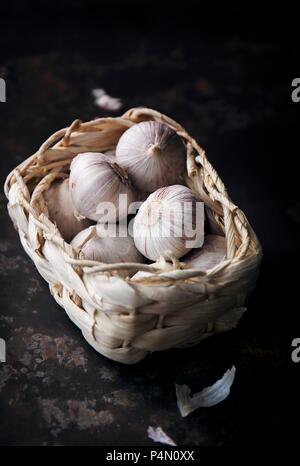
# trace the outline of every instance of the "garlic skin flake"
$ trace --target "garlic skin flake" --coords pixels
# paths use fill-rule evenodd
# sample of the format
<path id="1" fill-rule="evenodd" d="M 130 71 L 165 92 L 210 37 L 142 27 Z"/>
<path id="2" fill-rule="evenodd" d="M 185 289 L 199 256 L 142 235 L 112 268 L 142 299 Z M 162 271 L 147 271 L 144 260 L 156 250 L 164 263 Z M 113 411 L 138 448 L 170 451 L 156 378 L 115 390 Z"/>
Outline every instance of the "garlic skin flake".
<path id="1" fill-rule="evenodd" d="M 93 223 L 87 219 L 78 220 L 75 216 L 75 208 L 71 196 L 69 188 L 69 179 L 62 180 L 64 181 L 58 180 L 54 181 L 48 189 L 43 193 L 47 206 L 50 220 L 55 223 L 64 240 L 68 242 L 71 241 L 73 237 L 82 230 L 88 227 Z"/>
<path id="2" fill-rule="evenodd" d="M 127 217 L 127 211 L 129 204 L 136 200 L 136 195 L 129 178 L 127 174 L 118 164 L 113 161 L 111 156 L 107 156 L 100 153 L 93 153 L 90 152 L 78 154 L 73 160 L 70 167 L 71 171 L 69 180 L 71 196 L 79 217 L 92 219 L 101 223 L 108 222 L 114 223 Z"/>
<path id="3" fill-rule="evenodd" d="M 216 266 L 226 258 L 226 241 L 225 237 L 217 235 L 206 235 L 204 239 L 204 243 L 202 247 L 193 249 L 190 253 L 186 255 L 184 259 L 184 263 L 189 266 L 206 271 L 211 269 Z"/>
<path id="4" fill-rule="evenodd" d="M 150 195 L 140 208 L 134 220 L 133 229 L 134 241 L 137 248 L 144 256 L 154 261 L 156 261 L 162 257 L 166 259 L 172 258 L 180 258 L 192 249 L 194 243 L 201 247 L 204 237 L 204 224 L 203 203 L 197 202 L 191 190 L 185 186 L 179 185 L 174 185 L 159 189 Z"/>
<path id="5" fill-rule="evenodd" d="M 99 89 L 95 89 L 91 91 L 95 99 L 95 104 L 102 109 L 115 112 L 121 109 L 123 105 L 121 99 L 108 95 L 104 89 L 100 88 Z"/>
<path id="6" fill-rule="evenodd" d="M 101 228 L 101 224 L 96 226 L 93 226 L 82 231 L 72 240 L 71 245 L 79 252 L 82 259 L 91 260 L 109 264 L 130 262 L 137 263 L 142 263 L 146 262 L 144 258 L 135 247 L 132 237 L 127 234 L 127 228 L 124 226 L 119 226 L 115 235 L 108 236 L 109 233 L 106 232 Z M 116 272 L 121 276 L 125 277 L 131 274 L 126 270 Z"/>
<path id="7" fill-rule="evenodd" d="M 184 171 L 186 164 L 186 158 L 185 145 L 179 136 L 171 129 L 167 125 L 154 121 L 146 121 L 134 125 L 123 133 L 119 140 L 116 150 L 116 157 L 119 164 L 126 169 L 133 182 L 139 189 L 150 192 L 154 191 L 161 187 L 175 184 L 180 182 L 180 176 Z"/>
<path id="8" fill-rule="evenodd" d="M 226 371 L 223 377 L 216 382 L 211 386 L 205 388 L 201 391 L 196 393 L 192 396 L 190 396 L 191 390 L 187 385 L 179 385 L 175 384 L 176 388 L 177 404 L 182 417 L 185 417 L 197 409 L 203 407 L 210 407 L 218 404 L 227 398 L 230 392 L 231 387 L 235 378 L 236 369 L 233 365 L 232 368 Z"/>

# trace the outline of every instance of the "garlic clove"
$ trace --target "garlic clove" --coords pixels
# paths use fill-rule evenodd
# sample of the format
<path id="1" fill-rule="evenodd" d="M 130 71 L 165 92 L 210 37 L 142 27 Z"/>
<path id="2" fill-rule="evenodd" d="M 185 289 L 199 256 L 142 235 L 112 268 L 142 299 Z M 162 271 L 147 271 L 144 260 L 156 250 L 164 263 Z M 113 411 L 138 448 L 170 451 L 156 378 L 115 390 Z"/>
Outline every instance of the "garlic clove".
<path id="1" fill-rule="evenodd" d="M 91 221 L 87 219 L 78 220 L 75 215 L 75 208 L 71 196 L 69 188 L 69 179 L 62 180 L 64 181 L 58 180 L 54 181 L 48 189 L 43 193 L 49 213 L 50 220 L 57 225 L 58 229 L 65 241 L 69 242 L 77 233 L 91 225 Z"/>
<path id="2" fill-rule="evenodd" d="M 123 106 L 121 99 L 109 96 L 104 89 L 100 88 L 98 89 L 94 89 L 93 88 L 92 93 L 95 99 L 95 104 L 97 105 L 104 110 L 117 111 Z"/>
<path id="3" fill-rule="evenodd" d="M 182 139 L 171 129 L 165 124 L 154 121 L 146 121 L 137 124 L 126 130 L 120 138 L 116 148 L 116 154 L 117 162 L 126 169 L 132 179 L 134 184 L 141 190 L 151 192 L 163 186 L 175 184 L 180 182 L 180 177 L 184 170 L 186 165 L 185 146 Z"/>
<path id="4" fill-rule="evenodd" d="M 196 245 L 202 246 L 204 237 L 204 209 L 203 202 L 198 202 L 189 188 L 181 185 L 174 185 L 159 189 L 150 195 L 142 205 L 134 220 L 133 229 L 134 240 L 137 248 L 143 255 L 151 260 L 155 261 L 162 257 L 166 259 L 180 258 Z"/>
<path id="5" fill-rule="evenodd" d="M 186 265 L 206 271 L 211 269 L 216 266 L 223 261 L 226 257 L 226 240 L 223 236 L 215 235 L 206 235 L 204 241 L 202 248 L 197 248 L 193 249 L 190 253 L 185 256 L 184 261 Z"/>
<path id="6" fill-rule="evenodd" d="M 91 153 L 89 152 L 76 155 L 71 164 L 70 183 L 70 189 L 73 202 L 79 215 L 103 223 L 107 222 L 111 223 L 119 221 L 126 218 L 128 214 L 128 206 L 137 199 L 137 195 L 125 170 L 112 160 L 112 156 L 107 156 L 100 153 Z"/>
<path id="7" fill-rule="evenodd" d="M 91 260 L 108 264 L 121 263 L 144 263 L 145 259 L 144 258 L 135 247 L 133 239 L 128 233 L 126 226 L 118 225 L 116 229 L 112 228 L 106 231 L 103 226 L 100 224 L 82 231 L 72 240 L 71 245 L 79 252 L 82 259 Z M 125 277 L 130 275 L 130 271 L 126 270 L 117 271 L 118 275 Z"/>

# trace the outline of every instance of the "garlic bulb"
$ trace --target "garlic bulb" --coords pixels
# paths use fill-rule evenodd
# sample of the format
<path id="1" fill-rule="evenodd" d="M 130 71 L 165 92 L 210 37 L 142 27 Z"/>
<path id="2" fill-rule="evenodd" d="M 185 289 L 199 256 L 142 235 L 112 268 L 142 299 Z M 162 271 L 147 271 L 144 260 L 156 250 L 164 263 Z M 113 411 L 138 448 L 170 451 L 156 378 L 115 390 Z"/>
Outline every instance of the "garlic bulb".
<path id="1" fill-rule="evenodd" d="M 197 248 L 191 251 L 184 259 L 185 264 L 205 271 L 209 270 L 217 265 L 225 259 L 226 255 L 226 240 L 223 236 L 215 235 L 206 235 L 205 237 L 203 246 L 201 248 Z"/>
<path id="2" fill-rule="evenodd" d="M 86 219 L 80 220 L 75 217 L 74 213 L 75 209 L 72 200 L 69 188 L 69 180 L 65 179 L 64 181 L 58 180 L 54 181 L 48 189 L 44 192 L 44 196 L 48 209 L 50 220 L 57 225 L 57 227 L 65 241 L 69 242 L 75 235 L 92 224 L 90 220 Z"/>
<path id="3" fill-rule="evenodd" d="M 134 184 L 140 189 L 146 191 L 151 192 L 161 187 L 178 183 L 186 165 L 185 154 L 185 145 L 179 136 L 171 129 L 167 125 L 154 121 L 146 121 L 134 125 L 123 133 L 119 140 L 116 150 L 116 157 L 119 164 L 126 169 Z"/>
<path id="4" fill-rule="evenodd" d="M 127 228 L 119 225 L 115 235 L 108 233 L 101 229 L 101 225 L 93 226 L 82 231 L 72 240 L 71 245 L 79 251 L 81 252 L 81 258 L 88 260 L 93 260 L 109 264 L 131 262 L 138 263 L 142 263 L 146 262 L 144 258 L 135 247 L 132 237 L 128 235 Z M 123 270 L 116 272 L 121 276 L 125 277 L 129 275 L 131 271 Z"/>
<path id="5" fill-rule="evenodd" d="M 194 245 L 201 246 L 203 242 L 204 234 L 204 210 L 202 202 L 197 202 L 191 190 L 185 186 L 179 185 L 174 185 L 159 189 L 150 195 L 142 205 L 134 220 L 133 229 L 134 240 L 137 248 L 144 256 L 154 261 L 158 260 L 161 257 L 168 258 L 172 257 L 179 258 L 186 254 Z"/>
<path id="6" fill-rule="evenodd" d="M 107 222 L 116 222 L 127 217 L 127 212 L 129 204 L 134 201 L 136 195 L 127 174 L 123 169 L 113 162 L 111 158 L 100 153 L 83 153 L 76 156 L 71 163 L 70 186 L 71 195 L 79 216 L 88 218 L 102 223 Z"/>

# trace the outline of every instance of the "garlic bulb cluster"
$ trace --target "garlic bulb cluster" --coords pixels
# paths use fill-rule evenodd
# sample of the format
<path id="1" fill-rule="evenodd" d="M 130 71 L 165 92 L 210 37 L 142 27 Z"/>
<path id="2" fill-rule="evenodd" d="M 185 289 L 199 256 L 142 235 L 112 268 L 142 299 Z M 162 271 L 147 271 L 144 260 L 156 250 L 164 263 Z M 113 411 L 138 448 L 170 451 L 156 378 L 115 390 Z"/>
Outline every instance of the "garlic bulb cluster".
<path id="1" fill-rule="evenodd" d="M 206 235 L 204 243 L 201 248 L 197 248 L 191 251 L 184 259 L 186 265 L 206 271 L 214 267 L 224 260 L 226 256 L 226 240 L 223 236 L 215 235 Z"/>
<path id="2" fill-rule="evenodd" d="M 77 155 L 73 160 L 71 164 L 70 187 L 71 196 L 79 217 L 84 217 L 101 222 L 114 222 L 119 221 L 127 217 L 127 213 L 128 205 L 136 200 L 136 195 L 128 176 L 125 170 L 112 160 L 112 156 L 107 156 L 100 153 L 83 153 Z"/>
<path id="3" fill-rule="evenodd" d="M 104 153 L 94 152 L 79 153 L 73 160 L 70 167 L 69 194 L 72 207 L 65 207 L 75 213 L 77 219 L 93 220 L 97 222 L 97 226 L 76 230 L 71 227 L 68 236 L 73 247 L 77 249 L 81 258 L 109 264 L 130 262 L 143 263 L 148 259 L 157 263 L 164 262 L 163 271 L 167 266 L 165 260 L 183 258 L 188 267 L 197 267 L 198 254 L 203 266 L 203 259 L 216 260 L 217 251 L 210 251 L 207 247 L 217 247 L 208 237 L 203 249 L 204 233 L 204 204 L 196 199 L 191 189 L 181 184 L 186 166 L 186 145 L 176 132 L 165 124 L 154 121 L 146 121 L 130 126 L 117 140 L 111 140 Z M 118 231 L 108 235 L 103 226 L 118 226 Z M 120 268 L 119 275 L 128 276 L 129 272 Z M 87 223 L 78 222 L 72 213 L 74 221 L 82 225 Z M 198 247 L 193 253 L 189 251 Z M 58 208 L 63 210 L 65 206 Z"/>
<path id="4" fill-rule="evenodd" d="M 134 220 L 133 231 L 135 244 L 138 250 L 146 257 L 154 261 L 162 257 L 168 258 L 172 256 L 176 258 L 180 258 L 192 249 L 194 243 L 202 246 L 204 234 L 204 223 L 203 208 L 199 213 L 197 210 L 197 202 L 191 190 L 185 186 L 179 185 L 174 185 L 158 189 L 152 193 L 142 205 Z"/>
<path id="5" fill-rule="evenodd" d="M 99 224 L 97 227 L 93 226 L 82 231 L 72 240 L 71 245 L 81 253 L 81 257 L 87 260 L 93 260 L 105 263 L 123 263 L 127 262 L 144 263 L 145 259 L 135 247 L 132 237 L 128 236 L 126 227 L 122 226 L 119 226 L 115 235 L 105 232 Z M 129 275 L 131 271 L 123 270 L 118 273 L 125 277 Z"/>
<path id="6" fill-rule="evenodd" d="M 146 121 L 137 124 L 126 130 L 120 138 L 116 148 L 116 158 L 118 163 L 125 168 L 137 188 L 146 191 L 151 192 L 159 188 L 175 184 L 180 182 L 180 176 L 183 172 L 185 168 L 185 145 L 179 136 L 171 129 L 167 125 L 154 121 Z"/>
<path id="7" fill-rule="evenodd" d="M 69 179 L 62 180 L 64 181 L 58 180 L 54 181 L 48 189 L 44 193 L 44 198 L 46 202 L 49 214 L 50 220 L 57 225 L 57 227 L 65 241 L 69 241 L 78 233 L 92 224 L 91 220 L 85 219 L 80 220 L 75 217 L 75 208 L 71 196 L 69 188 Z"/>

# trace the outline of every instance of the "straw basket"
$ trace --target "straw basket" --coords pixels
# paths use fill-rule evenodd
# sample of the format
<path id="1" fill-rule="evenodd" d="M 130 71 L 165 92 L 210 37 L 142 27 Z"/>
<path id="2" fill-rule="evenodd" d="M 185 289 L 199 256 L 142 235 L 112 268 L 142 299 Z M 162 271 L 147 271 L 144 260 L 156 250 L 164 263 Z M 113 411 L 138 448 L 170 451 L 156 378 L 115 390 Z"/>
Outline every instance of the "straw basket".
<path id="1" fill-rule="evenodd" d="M 128 364 L 138 362 L 151 352 L 192 345 L 213 334 L 233 328 L 246 310 L 245 303 L 248 295 L 255 285 L 262 253 L 260 245 L 244 214 L 230 199 L 223 183 L 207 159 L 204 151 L 190 135 L 175 121 L 156 111 L 145 108 L 135 108 L 116 118 L 100 118 L 86 123 L 76 120 L 70 126 L 55 133 L 32 155 L 11 172 L 6 181 L 5 188 L 10 216 L 19 234 L 22 245 L 35 264 L 39 272 L 49 284 L 50 290 L 56 301 L 63 307 L 70 318 L 80 329 L 87 342 L 100 353 L 113 360 Z M 156 266 L 141 264 L 106 264 L 79 259 L 75 250 L 64 241 L 56 226 L 49 219 L 47 207 L 43 194 L 55 179 L 67 177 L 71 160 L 76 154 L 91 151 L 100 152 L 114 148 L 122 133 L 134 124 L 146 120 L 155 120 L 166 124 L 180 135 L 186 143 L 186 154 L 187 168 L 186 183 L 205 204 L 205 211 L 211 232 L 226 236 L 227 256 L 223 262 L 207 272 L 185 268 L 184 261 L 162 261 Z M 121 278 L 115 272 L 121 269 L 151 272 L 136 278 Z"/>

